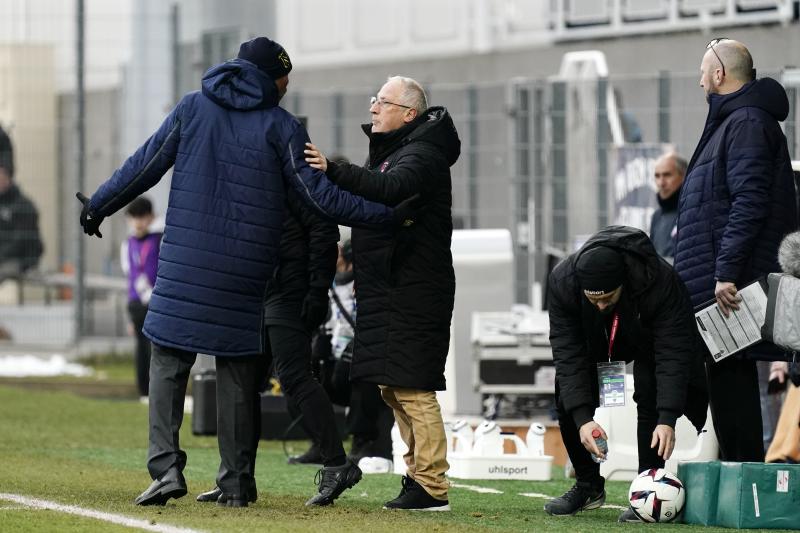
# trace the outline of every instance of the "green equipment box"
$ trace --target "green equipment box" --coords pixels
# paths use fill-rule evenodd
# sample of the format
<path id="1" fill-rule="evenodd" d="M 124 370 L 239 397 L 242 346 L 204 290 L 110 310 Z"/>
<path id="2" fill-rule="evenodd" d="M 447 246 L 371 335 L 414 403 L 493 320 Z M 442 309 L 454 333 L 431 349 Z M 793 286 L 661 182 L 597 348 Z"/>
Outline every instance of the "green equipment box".
<path id="1" fill-rule="evenodd" d="M 683 519 L 688 523 L 743 529 L 800 529 L 800 465 L 722 462 L 682 463 L 679 467 L 678 477 L 682 480 L 687 491 Z"/>
<path id="2" fill-rule="evenodd" d="M 677 476 L 682 482 L 686 490 L 684 507 L 682 520 L 686 523 L 703 525 L 707 526 L 716 525 L 720 466 L 720 462 L 715 461 L 711 462 L 684 462 L 679 464 Z"/>

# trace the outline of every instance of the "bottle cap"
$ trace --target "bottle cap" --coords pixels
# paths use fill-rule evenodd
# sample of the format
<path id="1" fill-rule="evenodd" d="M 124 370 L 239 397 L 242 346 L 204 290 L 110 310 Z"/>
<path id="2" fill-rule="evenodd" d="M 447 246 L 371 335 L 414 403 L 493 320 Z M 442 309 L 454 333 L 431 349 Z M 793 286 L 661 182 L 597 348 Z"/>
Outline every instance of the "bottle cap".
<path id="1" fill-rule="evenodd" d="M 595 429 L 593 430 L 592 431 L 592 437 L 595 438 L 595 439 L 600 437 L 601 435 L 601 433 L 599 429 Z"/>

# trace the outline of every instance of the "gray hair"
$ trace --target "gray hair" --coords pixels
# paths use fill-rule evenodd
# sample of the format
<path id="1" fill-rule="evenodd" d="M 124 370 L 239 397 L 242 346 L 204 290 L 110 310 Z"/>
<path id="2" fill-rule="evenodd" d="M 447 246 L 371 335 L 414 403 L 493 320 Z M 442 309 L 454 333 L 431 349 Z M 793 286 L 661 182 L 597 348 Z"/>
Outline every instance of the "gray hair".
<path id="1" fill-rule="evenodd" d="M 417 111 L 418 115 L 423 113 L 428 107 L 426 93 L 420 84 L 412 78 L 400 76 L 390 76 L 386 82 L 398 81 L 401 85 L 402 89 L 401 98 L 404 103 Z"/>
<path id="2" fill-rule="evenodd" d="M 688 164 L 687 160 L 675 151 L 671 151 L 665 153 L 657 159 L 657 163 L 663 160 L 671 159 L 674 165 L 676 172 L 682 176 L 685 177 Z"/>

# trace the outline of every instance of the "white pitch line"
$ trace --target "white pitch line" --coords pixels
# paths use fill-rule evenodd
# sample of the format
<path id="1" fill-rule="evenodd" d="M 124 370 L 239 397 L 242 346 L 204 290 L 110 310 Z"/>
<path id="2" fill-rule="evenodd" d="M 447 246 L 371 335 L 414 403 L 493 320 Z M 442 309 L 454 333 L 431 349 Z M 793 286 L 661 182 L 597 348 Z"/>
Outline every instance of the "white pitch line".
<path id="1" fill-rule="evenodd" d="M 202 533 L 197 530 L 163 524 L 155 524 L 147 520 L 131 518 L 126 516 L 98 511 L 70 505 L 65 505 L 50 501 L 6 493 L 0 493 L 0 500 L 11 501 L 24 506 L 61 512 L 95 519 L 128 527 L 137 528 L 160 533 Z"/>
<path id="2" fill-rule="evenodd" d="M 553 499 L 555 496 L 539 493 L 519 493 L 520 496 L 535 498 L 546 499 Z M 605 508 L 622 510 L 626 510 L 628 507 L 621 506 L 612 504 L 605 504 L 601 507 Z"/>
<path id="3" fill-rule="evenodd" d="M 469 485 L 455 483 L 451 483 L 450 487 L 456 488 L 460 488 L 480 493 L 503 494 L 503 491 L 498 490 L 493 488 L 484 487 Z"/>

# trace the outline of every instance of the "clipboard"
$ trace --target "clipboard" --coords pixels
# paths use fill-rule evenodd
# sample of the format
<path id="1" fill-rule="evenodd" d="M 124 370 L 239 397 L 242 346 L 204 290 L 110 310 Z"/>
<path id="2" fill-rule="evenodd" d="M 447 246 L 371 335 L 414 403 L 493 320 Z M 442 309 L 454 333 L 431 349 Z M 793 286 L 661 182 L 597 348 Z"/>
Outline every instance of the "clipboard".
<path id="1" fill-rule="evenodd" d="M 738 295 L 741 299 L 739 311 L 734 311 L 726 318 L 714 299 L 695 307 L 695 319 L 699 333 L 715 362 L 722 360 L 762 341 L 762 327 L 765 322 L 768 297 L 768 287 L 765 279 L 761 278 L 738 290 Z"/>

